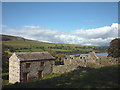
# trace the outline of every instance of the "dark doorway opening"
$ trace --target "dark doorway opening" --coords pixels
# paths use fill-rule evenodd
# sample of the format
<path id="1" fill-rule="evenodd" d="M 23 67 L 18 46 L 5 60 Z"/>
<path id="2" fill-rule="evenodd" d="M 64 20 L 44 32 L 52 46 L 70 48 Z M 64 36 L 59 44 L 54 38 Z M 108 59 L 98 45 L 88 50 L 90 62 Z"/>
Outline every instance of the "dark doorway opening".
<path id="1" fill-rule="evenodd" d="M 26 82 L 27 80 L 27 73 L 23 73 L 23 82 Z"/>
<path id="2" fill-rule="evenodd" d="M 41 70 L 42 71 L 38 71 L 38 78 L 42 78 L 42 73 L 44 72 Z"/>

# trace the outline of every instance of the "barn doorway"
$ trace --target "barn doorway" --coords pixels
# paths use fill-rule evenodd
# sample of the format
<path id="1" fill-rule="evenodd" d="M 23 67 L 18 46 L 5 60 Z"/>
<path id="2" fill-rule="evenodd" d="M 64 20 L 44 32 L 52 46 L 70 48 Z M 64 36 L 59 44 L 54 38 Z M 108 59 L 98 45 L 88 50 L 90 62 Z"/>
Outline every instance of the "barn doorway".
<path id="1" fill-rule="evenodd" d="M 44 72 L 41 70 L 42 71 L 38 71 L 38 78 L 42 78 L 42 73 Z"/>
<path id="2" fill-rule="evenodd" d="M 27 73 L 23 73 L 23 82 L 26 82 L 27 80 Z"/>

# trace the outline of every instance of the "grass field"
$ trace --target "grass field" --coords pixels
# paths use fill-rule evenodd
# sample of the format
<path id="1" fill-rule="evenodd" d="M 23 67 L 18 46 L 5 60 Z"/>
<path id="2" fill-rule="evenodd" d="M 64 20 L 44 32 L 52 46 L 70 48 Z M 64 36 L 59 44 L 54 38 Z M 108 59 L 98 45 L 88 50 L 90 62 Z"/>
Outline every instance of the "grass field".
<path id="1" fill-rule="evenodd" d="M 52 73 L 46 76 L 41 79 L 38 79 L 30 82 L 14 84 L 15 85 L 7 85 L 3 87 L 6 88 L 120 88 L 120 83 L 118 81 L 118 65 L 114 65 L 112 66 L 108 66 L 95 69 L 96 68 L 88 68 L 80 67 L 76 70 L 68 73 L 62 74 L 54 74 Z"/>
<path id="2" fill-rule="evenodd" d="M 73 50 L 69 50 L 59 49 L 51 49 L 54 51 L 66 52 L 69 52 Z"/>
<path id="3" fill-rule="evenodd" d="M 16 50 L 16 52 L 43 52 L 43 50 L 41 49 L 26 49 L 22 50 Z"/>

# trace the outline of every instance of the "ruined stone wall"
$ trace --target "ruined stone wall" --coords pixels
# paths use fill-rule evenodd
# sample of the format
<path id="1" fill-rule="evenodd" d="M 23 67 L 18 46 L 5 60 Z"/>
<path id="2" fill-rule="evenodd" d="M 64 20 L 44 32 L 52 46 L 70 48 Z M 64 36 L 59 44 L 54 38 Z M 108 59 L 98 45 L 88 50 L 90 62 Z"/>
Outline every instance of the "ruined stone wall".
<path id="1" fill-rule="evenodd" d="M 119 58 L 115 58 L 109 57 L 109 63 L 114 64 L 120 64 L 120 56 Z"/>
<path id="2" fill-rule="evenodd" d="M 16 57 L 15 52 L 9 59 L 9 83 L 13 83 L 20 82 L 20 64 L 19 59 Z"/>
<path id="3" fill-rule="evenodd" d="M 82 55 L 78 56 L 72 56 L 68 57 L 63 60 L 65 65 L 67 64 L 78 63 L 82 61 L 85 62 L 95 63 L 99 58 L 96 56 L 96 58 L 91 55 L 88 56 Z"/>
<path id="4" fill-rule="evenodd" d="M 67 58 L 63 60 L 65 65 L 70 64 L 71 64 L 71 59 Z"/>
<path id="5" fill-rule="evenodd" d="M 25 62 L 21 62 L 20 69 L 21 67 L 21 73 L 20 74 L 21 78 L 20 76 L 22 82 L 23 80 L 23 74 L 26 73 L 27 73 L 27 78 L 28 80 L 32 80 L 38 78 L 38 71 L 42 71 L 42 77 L 47 75 L 48 74 L 52 72 L 53 67 L 52 67 L 54 63 L 54 61 L 49 61 L 51 60 L 47 61 L 49 60 L 44 60 L 44 66 L 41 66 L 41 62 L 43 61 L 37 61 Z M 30 63 L 30 67 L 28 68 L 26 68 L 26 63 Z"/>
<path id="6" fill-rule="evenodd" d="M 85 57 L 84 59 L 80 57 L 76 57 L 72 56 L 73 57 L 68 57 L 63 60 L 64 61 L 64 65 L 73 64 L 74 63 L 78 63 L 82 61 L 85 61 L 86 59 Z"/>
<path id="7" fill-rule="evenodd" d="M 78 66 L 81 66 L 86 67 L 87 64 L 85 63 L 87 62 L 76 60 L 76 63 L 67 64 L 63 65 L 54 65 L 53 68 L 53 73 L 63 73 L 72 71 L 78 68 Z M 77 61 L 78 61 L 78 62 L 77 63 Z"/>
<path id="8" fill-rule="evenodd" d="M 92 68 L 105 66 L 109 65 L 120 64 L 120 58 L 113 58 L 109 57 L 108 59 L 108 57 L 100 58 L 98 56 L 97 60 L 96 57 L 94 61 L 93 59 L 93 61 L 86 57 L 87 58 L 81 58 L 81 56 L 79 57 L 68 58 L 64 59 L 64 65 L 61 65 L 53 66 L 53 73 L 63 73 L 72 71 L 76 69 L 78 69 L 76 68 L 80 66 L 85 67 L 92 67 Z"/>
<path id="9" fill-rule="evenodd" d="M 99 64 L 104 65 L 109 65 L 120 64 L 120 58 L 107 57 L 103 58 L 100 58 L 98 61 Z"/>

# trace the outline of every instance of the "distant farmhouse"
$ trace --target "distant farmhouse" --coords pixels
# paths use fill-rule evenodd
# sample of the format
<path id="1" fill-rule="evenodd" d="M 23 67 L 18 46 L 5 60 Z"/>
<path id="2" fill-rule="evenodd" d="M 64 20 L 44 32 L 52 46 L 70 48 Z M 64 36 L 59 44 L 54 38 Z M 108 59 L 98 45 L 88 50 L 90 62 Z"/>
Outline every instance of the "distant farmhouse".
<path id="1" fill-rule="evenodd" d="M 54 61 L 55 59 L 50 53 L 46 52 L 15 52 L 17 53 L 13 53 L 13 54 L 9 59 L 9 83 L 24 82 L 32 80 L 38 78 L 40 78 L 52 72 Z"/>

